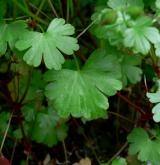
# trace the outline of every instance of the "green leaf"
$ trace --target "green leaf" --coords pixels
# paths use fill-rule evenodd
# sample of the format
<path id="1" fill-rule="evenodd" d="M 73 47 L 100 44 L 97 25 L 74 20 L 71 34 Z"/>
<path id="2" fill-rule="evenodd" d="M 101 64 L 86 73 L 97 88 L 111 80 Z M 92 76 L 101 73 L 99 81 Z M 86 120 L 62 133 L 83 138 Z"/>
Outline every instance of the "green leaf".
<path id="1" fill-rule="evenodd" d="M 10 48 L 13 49 L 16 41 L 20 38 L 21 35 L 27 31 L 26 29 L 27 27 L 27 23 L 26 25 L 25 21 L 15 21 L 9 24 L 1 23 L 0 26 L 0 55 L 2 55 L 6 52 L 7 48 L 7 44 L 9 44 Z"/>
<path id="2" fill-rule="evenodd" d="M 129 147 L 129 153 L 135 155 L 133 154 L 138 154 L 138 159 L 145 162 L 150 161 L 151 163 L 156 165 L 158 161 L 159 163 L 160 161 L 160 141 L 158 140 L 151 140 L 148 135 L 146 131 L 144 129 L 140 128 L 135 128 L 129 135 L 127 139 L 130 144 Z"/>
<path id="3" fill-rule="evenodd" d="M 21 129 L 15 129 L 17 130 L 13 131 L 13 136 L 17 139 L 22 139 L 23 137 Z"/>
<path id="4" fill-rule="evenodd" d="M 130 6 L 139 6 L 143 8 L 144 6 L 143 0 L 109 0 L 108 2 L 108 6 L 114 9 L 123 8 Z"/>
<path id="5" fill-rule="evenodd" d="M 66 53 L 64 54 L 70 55 L 74 53 L 77 49 L 78 51 L 79 47 L 77 43 L 77 39 L 70 36 L 70 35 L 74 34 L 74 28 L 73 26 L 69 24 L 65 24 L 65 20 L 60 18 L 61 19 L 55 18 L 50 24 L 46 32 L 42 33 L 38 32 L 29 32 L 24 34 L 20 40 L 16 43 L 16 47 L 20 50 L 24 50 L 28 49 L 24 55 L 23 59 L 28 63 L 26 64 L 32 65 L 36 67 L 39 66 L 43 58 L 45 64 L 48 69 L 52 69 L 53 68 L 57 70 L 61 69 L 61 66 L 64 62 L 64 57 L 63 57 L 61 52 Z"/>
<path id="6" fill-rule="evenodd" d="M 22 107 L 22 113 L 26 121 L 30 122 L 34 120 L 35 120 L 36 114 L 35 108 L 34 104 L 26 104 L 26 105 Z"/>
<path id="7" fill-rule="evenodd" d="M 63 69 L 69 69 L 76 70 L 77 68 L 77 66 L 75 60 L 73 59 L 70 60 L 70 59 L 66 60 L 65 60 L 64 64 L 62 66 Z M 81 59 L 77 59 L 79 65 L 81 65 L 80 60 Z"/>
<path id="8" fill-rule="evenodd" d="M 51 71 L 46 73 L 45 79 L 49 80 L 54 82 L 50 83 L 46 88 L 46 95 L 49 99 L 54 100 L 55 104 L 55 108 L 57 109 L 58 113 L 61 117 L 68 117 L 70 114 L 75 117 L 83 117 L 87 119 L 89 119 L 93 117 L 93 116 L 97 117 L 105 115 L 105 111 L 108 107 L 108 103 L 106 98 L 99 90 L 95 88 L 92 82 L 91 83 L 92 79 L 89 79 L 85 73 L 79 71 L 67 70 L 62 70 L 62 71 L 55 73 L 57 72 Z"/>
<path id="9" fill-rule="evenodd" d="M 23 138 L 23 134 L 21 128 L 19 128 L 13 131 L 13 135 L 16 139 L 20 139 L 19 140 Z M 23 121 L 22 125 L 23 123 L 23 129 L 27 136 L 28 136 L 28 131 L 29 133 L 30 127 L 31 129 L 33 125 L 29 125 L 29 123 L 24 121 Z"/>
<path id="10" fill-rule="evenodd" d="M 46 114 L 40 113 L 37 115 L 36 124 L 37 125 L 35 125 L 33 130 L 32 139 L 40 143 L 43 143 L 49 145 L 47 146 L 51 146 L 57 143 L 57 139 L 56 136 L 54 120 L 52 120 L 52 118 Z"/>
<path id="11" fill-rule="evenodd" d="M 113 59 L 109 57 L 110 58 L 104 57 L 108 55 L 102 50 L 96 50 L 91 56 L 86 63 L 82 70 L 77 71 L 65 69 L 57 72 L 52 70 L 53 71 L 48 71 L 45 75 L 45 80 L 50 82 L 46 88 L 46 92 L 45 93 L 48 98 L 54 101 L 54 104 L 58 112 L 61 117 L 68 117 L 70 114 L 75 117 L 83 117 L 87 119 L 97 118 L 100 117 L 104 117 L 106 112 L 105 110 L 108 108 L 108 103 L 107 99 L 105 95 L 110 96 L 115 94 L 117 90 L 120 90 L 122 86 L 121 82 L 114 77 L 114 75 L 111 76 L 110 72 L 112 64 L 109 60 L 113 61 Z"/>
<path id="12" fill-rule="evenodd" d="M 115 22 L 117 18 L 117 12 L 113 10 L 108 8 L 105 8 L 101 10 L 94 13 L 91 18 L 94 22 L 95 20 L 95 23 L 104 25 L 105 24 L 111 24 Z"/>
<path id="13" fill-rule="evenodd" d="M 26 165 L 26 160 L 21 160 L 20 165 Z"/>
<path id="14" fill-rule="evenodd" d="M 127 0 L 109 0 L 108 2 L 108 6 L 114 9 L 126 7 L 127 5 Z"/>
<path id="15" fill-rule="evenodd" d="M 36 118 L 35 122 L 34 120 L 34 125 L 31 133 L 32 135 L 32 139 L 39 143 L 43 143 L 49 146 L 50 147 L 56 144 L 57 144 L 58 140 L 55 128 L 57 123 L 57 117 L 53 111 L 49 110 L 45 113 L 41 112 L 37 113 Z"/>
<path id="16" fill-rule="evenodd" d="M 138 64 L 139 66 L 141 62 L 141 58 L 140 57 L 135 55 L 135 56 L 124 55 L 122 56 L 123 58 L 121 62 L 122 74 L 122 78 L 124 85 L 124 86 L 128 84 L 129 81 L 130 83 L 134 84 L 140 81 L 141 80 L 142 72 L 141 68 L 138 67 Z"/>
<path id="17" fill-rule="evenodd" d="M 125 10 L 127 14 L 128 14 L 134 19 L 138 17 L 143 14 L 144 11 L 143 10 L 140 6 L 129 6 L 129 7 L 125 9 L 127 10 Z"/>
<path id="18" fill-rule="evenodd" d="M 155 28 L 150 26 L 152 22 L 151 21 L 149 18 L 145 17 L 140 17 L 135 21 L 135 25 L 134 23 L 133 26 L 127 29 L 124 34 L 124 44 L 126 47 L 133 48 L 134 51 L 137 52 L 144 54 L 144 55 L 148 53 L 150 49 L 151 45 L 151 43 L 153 44 L 157 44 L 155 43 L 160 42 L 160 35 L 158 29 Z"/>
<path id="19" fill-rule="evenodd" d="M 153 118 L 155 122 L 160 122 L 160 103 L 156 104 L 153 108 L 152 111 L 153 115 L 154 113 Z"/>
<path id="20" fill-rule="evenodd" d="M 112 66 L 111 68 L 112 72 L 114 67 L 114 72 L 119 72 L 120 72 L 122 76 L 121 77 L 123 84 L 123 86 L 125 86 L 129 84 L 129 83 L 134 84 L 140 81 L 142 76 L 142 69 L 138 66 L 141 65 L 142 60 L 140 56 L 136 55 L 129 55 L 125 53 L 127 52 L 122 52 L 122 51 L 115 48 L 116 47 L 109 46 L 105 47 L 106 51 L 115 58 L 116 58 L 120 68 L 116 67 L 118 66 L 114 61 Z M 117 75 L 114 73 L 113 73 L 113 75 Z"/>
<path id="21" fill-rule="evenodd" d="M 127 165 L 127 163 L 125 159 L 123 158 L 118 158 L 120 159 L 116 159 L 112 161 L 112 165 Z"/>
<path id="22" fill-rule="evenodd" d="M 107 39 L 110 43 L 110 44 L 114 46 L 115 44 L 116 46 L 119 45 L 121 46 L 123 42 L 123 36 L 121 32 L 121 31 L 119 31 L 116 27 L 119 25 L 117 24 L 112 24 L 114 25 L 99 26 L 95 27 L 93 30 L 94 35 L 98 38 L 101 39 Z M 122 26 L 122 29 L 121 30 L 124 28 Z"/>
<path id="23" fill-rule="evenodd" d="M 156 0 L 155 4 L 158 9 L 160 9 L 160 0 Z"/>
<path id="24" fill-rule="evenodd" d="M 150 102 L 155 103 L 156 103 L 160 102 L 160 92 L 155 92 L 157 93 L 147 93 L 147 97 L 148 97 Z"/>
<path id="25" fill-rule="evenodd" d="M 153 115 L 154 113 L 153 118 L 155 122 L 160 122 L 160 92 L 155 92 L 157 93 L 147 93 L 147 97 L 148 97 L 150 102 L 155 103 L 159 103 L 155 105 L 152 109 L 152 111 Z"/>
<path id="26" fill-rule="evenodd" d="M 127 163 L 125 159 L 123 158 L 117 158 L 113 160 L 111 164 L 112 165 L 127 165 Z M 109 165 L 109 163 L 102 163 L 99 165 Z"/>
<path id="27" fill-rule="evenodd" d="M 117 79 L 120 79 L 122 75 L 121 74 L 120 70 L 121 70 L 119 62 L 117 57 L 116 54 L 115 54 L 107 48 L 105 49 L 107 50 L 103 49 L 98 49 L 92 53 L 88 60 L 86 62 L 84 67 L 83 68 L 83 69 L 88 70 L 94 70 L 98 72 L 103 72 L 107 73 L 108 76 L 113 77 Z"/>
<path id="28" fill-rule="evenodd" d="M 93 18 L 97 16 L 97 23 L 99 19 L 99 24 L 94 26 L 93 31 L 94 35 L 95 34 L 97 38 L 102 39 L 108 40 L 111 45 L 119 47 L 124 47 L 123 44 L 123 40 L 124 30 L 125 32 L 127 28 L 126 23 L 127 21 L 128 25 L 130 21 L 131 21 L 129 16 L 124 13 L 120 12 L 117 13 L 117 19 L 115 23 L 111 24 L 106 23 L 102 21 L 103 11 L 103 9 L 100 13 L 96 12 L 93 16 Z M 124 19 L 125 17 L 125 21 L 124 23 Z"/>
<path id="29" fill-rule="evenodd" d="M 160 57 L 160 42 L 159 42 L 154 45 L 156 50 L 155 51 L 156 56 Z"/>

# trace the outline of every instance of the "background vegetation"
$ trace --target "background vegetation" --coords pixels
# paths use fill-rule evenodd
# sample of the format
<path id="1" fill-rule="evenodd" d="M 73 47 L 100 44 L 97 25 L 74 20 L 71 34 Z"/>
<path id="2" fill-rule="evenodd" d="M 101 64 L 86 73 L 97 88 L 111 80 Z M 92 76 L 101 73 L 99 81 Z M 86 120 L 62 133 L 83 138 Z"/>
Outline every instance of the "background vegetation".
<path id="1" fill-rule="evenodd" d="M 9 164 L 32 165 L 72 164 L 87 165 L 93 164 L 104 165 L 160 165 L 160 79 L 160 35 L 159 31 L 160 23 L 160 0 L 39 0 L 0 0 L 0 7 L 0 119 L 0 164 L 5 165 Z"/>

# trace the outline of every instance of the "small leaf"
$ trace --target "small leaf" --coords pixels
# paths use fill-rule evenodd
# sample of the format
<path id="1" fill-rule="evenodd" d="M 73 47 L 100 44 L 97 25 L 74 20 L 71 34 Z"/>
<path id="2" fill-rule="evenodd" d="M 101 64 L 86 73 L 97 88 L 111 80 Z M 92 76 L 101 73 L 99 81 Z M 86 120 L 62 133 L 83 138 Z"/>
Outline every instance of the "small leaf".
<path id="1" fill-rule="evenodd" d="M 158 29 L 154 28 L 156 27 L 150 27 L 151 21 L 149 18 L 145 17 L 141 17 L 137 19 L 135 23 L 132 27 L 127 29 L 124 34 L 124 45 L 127 47 L 134 48 L 132 49 L 136 52 L 139 52 L 145 55 L 146 54 L 149 52 L 151 45 L 151 43 L 155 44 L 159 42 L 160 42 L 160 35 Z"/>
<path id="2" fill-rule="evenodd" d="M 36 117 L 36 120 L 35 120 L 32 132 L 32 139 L 39 143 L 43 143 L 49 146 L 50 147 L 56 144 L 57 144 L 58 141 L 55 129 L 56 123 L 54 116 L 53 116 L 54 114 L 50 115 L 52 114 L 38 113 Z"/>
<path id="3" fill-rule="evenodd" d="M 27 23 L 26 25 L 25 21 L 15 21 L 9 24 L 1 23 L 0 26 L 0 55 L 2 55 L 6 52 L 7 48 L 7 44 L 9 44 L 10 48 L 13 49 L 16 41 L 20 38 L 21 35 L 27 31 L 26 29 L 27 27 Z"/>
<path id="4" fill-rule="evenodd" d="M 117 158 L 113 160 L 111 164 L 110 162 L 111 165 L 127 165 L 127 163 L 125 159 L 123 158 Z M 110 164 L 108 163 L 102 163 L 99 165 L 108 165 Z"/>
<path id="5" fill-rule="evenodd" d="M 155 103 L 159 103 L 157 104 L 153 107 L 152 111 L 153 115 L 154 113 L 153 118 L 155 122 L 160 122 L 160 92 L 159 91 L 155 93 L 147 93 L 147 97 L 148 97 L 150 102 Z"/>
<path id="6" fill-rule="evenodd" d="M 23 138 L 22 130 L 19 128 L 13 131 L 13 135 L 16 139 L 20 139 L 19 140 Z M 29 123 L 24 121 L 23 124 L 23 128 L 26 134 L 28 134 L 28 133 L 30 129 L 31 127 L 31 130 L 33 125 L 29 125 Z"/>
<path id="7" fill-rule="evenodd" d="M 36 113 L 35 109 L 34 104 L 26 104 L 26 105 L 22 107 L 22 112 L 24 117 L 26 121 L 30 122 L 34 120 L 36 115 Z"/>
<path id="8" fill-rule="evenodd" d="M 65 20 L 61 18 L 60 19 L 56 18 L 50 23 L 50 24 L 46 32 L 45 33 L 35 32 L 31 32 L 25 33 L 22 37 L 16 44 L 16 48 L 17 48 L 22 51 L 28 49 L 24 55 L 23 59 L 28 63 L 26 64 L 32 65 L 36 67 L 40 65 L 43 56 L 44 62 L 45 64 L 48 69 L 52 69 L 53 68 L 57 70 L 61 69 L 61 65 L 64 63 L 64 59 L 61 52 L 65 53 L 65 54 L 69 55 L 73 54 L 73 52 L 79 49 L 79 47 L 77 43 L 77 39 L 70 36 L 70 35 L 74 34 L 74 28 L 73 26 L 69 24 L 65 24 Z"/>
<path id="9" fill-rule="evenodd" d="M 160 103 L 159 103 L 153 107 L 152 111 L 153 115 L 154 113 L 153 118 L 155 122 L 160 122 Z"/>
<path id="10" fill-rule="evenodd" d="M 158 42 L 154 45 L 156 50 L 155 49 L 156 56 L 160 57 L 160 42 Z"/>
<path id="11" fill-rule="evenodd" d="M 22 133 L 20 129 L 17 129 L 13 131 L 13 136 L 17 139 L 22 139 L 23 137 Z"/>
<path id="12" fill-rule="evenodd" d="M 128 14 L 134 19 L 138 17 L 143 14 L 143 9 L 139 6 L 128 6 L 130 7 L 126 8 L 126 13 Z"/>
<path id="13" fill-rule="evenodd" d="M 130 83 L 134 84 L 140 81 L 141 79 L 142 72 L 141 68 L 138 67 L 138 64 L 139 66 L 141 62 L 141 58 L 140 57 L 135 55 L 135 56 L 124 55 L 122 56 L 123 58 L 121 62 L 122 72 L 122 77 L 124 85 L 124 86 L 128 84 L 129 81 Z"/>
<path id="14" fill-rule="evenodd" d="M 102 18 L 104 17 L 103 14 L 104 16 L 103 10 L 99 12 L 94 13 L 92 17 L 94 17 L 91 19 L 97 19 L 98 25 L 95 25 L 94 29 L 93 27 L 93 32 L 96 36 L 97 38 L 102 39 L 108 40 L 111 45 L 115 45 L 119 47 L 122 46 L 123 40 L 123 34 L 127 27 L 126 26 L 125 22 L 124 21 L 124 17 L 126 21 L 126 22 L 130 22 L 130 17 L 127 15 L 120 12 L 117 13 L 117 17 L 116 22 L 115 22 L 112 24 L 105 23 Z M 104 11 L 106 10 L 105 8 Z M 97 18 L 94 18 L 95 17 Z"/>
<path id="15" fill-rule="evenodd" d="M 59 123 L 60 119 L 58 115 L 53 110 L 53 108 L 51 108 L 47 109 L 49 110 L 45 109 L 42 111 L 37 112 L 35 120 L 31 123 L 32 127 L 30 131 L 31 133 L 32 139 L 39 143 L 42 143 L 47 145 L 50 147 L 54 146 L 53 145 L 57 144 L 57 142 L 65 139 L 67 135 L 68 127 L 63 122 Z"/>
<path id="16" fill-rule="evenodd" d="M 149 161 L 153 164 L 157 164 L 157 162 L 160 162 L 160 141 L 158 140 L 151 140 L 148 135 L 146 131 L 144 129 L 140 128 L 135 128 L 129 135 L 127 139 L 130 144 L 129 149 L 129 154 L 138 154 L 138 159 L 145 162 Z"/>
<path id="17" fill-rule="evenodd" d="M 160 0 L 156 0 L 155 4 L 158 9 L 160 9 Z"/>
<path id="18" fill-rule="evenodd" d="M 92 16 L 91 18 L 94 22 L 95 20 L 95 23 L 104 25 L 105 24 L 111 24 L 115 22 L 117 18 L 117 12 L 113 10 L 108 8 L 103 8 L 105 9 L 95 12 Z"/>
<path id="19" fill-rule="evenodd" d="M 160 92 L 155 92 L 157 93 L 147 93 L 147 97 L 148 97 L 150 102 L 155 103 L 156 103 L 160 102 Z"/>
<path id="20" fill-rule="evenodd" d="M 112 161 L 112 165 L 127 165 L 127 163 L 125 159 L 123 158 L 118 158 L 120 159 L 116 159 Z"/>
<path id="21" fill-rule="evenodd" d="M 114 67 L 114 73 L 110 72 L 114 75 L 116 75 L 117 72 L 121 72 L 118 74 L 121 75 L 120 79 L 121 77 L 123 84 L 123 86 L 125 86 L 129 84 L 129 83 L 134 84 L 140 81 L 142 76 L 142 70 L 139 66 L 141 65 L 142 58 L 140 56 L 136 55 L 132 55 L 126 54 L 126 53 L 119 50 L 112 46 L 105 46 L 106 52 L 110 55 L 112 55 L 115 59 L 116 57 L 117 63 L 113 62 L 113 64 L 111 68 L 112 72 Z M 116 64 L 119 63 L 118 65 Z"/>

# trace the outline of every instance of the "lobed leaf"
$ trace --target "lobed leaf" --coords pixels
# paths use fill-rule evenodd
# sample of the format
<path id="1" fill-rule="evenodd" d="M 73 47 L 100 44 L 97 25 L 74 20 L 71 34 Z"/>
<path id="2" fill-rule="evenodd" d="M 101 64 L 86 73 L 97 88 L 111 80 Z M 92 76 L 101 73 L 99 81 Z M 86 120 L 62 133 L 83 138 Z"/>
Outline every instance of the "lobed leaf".
<path id="1" fill-rule="evenodd" d="M 128 84 L 129 81 L 130 83 L 135 84 L 141 80 L 142 73 L 142 69 L 139 67 L 137 66 L 141 64 L 141 59 L 140 57 L 135 55 L 135 56 L 124 55 L 122 56 L 123 58 L 121 62 L 122 74 L 122 78 L 124 85 L 124 86 Z"/>
<path id="2" fill-rule="evenodd" d="M 47 72 L 44 77 L 46 81 L 51 82 L 47 85 L 45 95 L 50 99 L 54 101 L 54 104 L 58 112 L 61 117 L 68 117 L 70 114 L 75 117 L 83 117 L 87 119 L 91 119 L 105 116 L 106 111 L 105 111 L 108 107 L 108 101 L 105 95 L 110 96 L 115 94 L 117 90 L 120 90 L 122 86 L 121 82 L 112 75 L 112 77 L 110 73 L 111 67 L 112 65 L 109 59 L 113 60 L 111 57 L 107 58 L 104 56 L 107 56 L 105 52 L 100 50 L 96 50 L 91 56 L 86 63 L 86 65 L 79 71 L 63 69 L 63 70 L 57 72 L 52 70 Z M 101 58 L 101 57 L 105 57 L 103 63 Z M 100 66 L 100 60 L 102 63 Z"/>
<path id="3" fill-rule="evenodd" d="M 160 141 L 158 140 L 151 140 L 148 135 L 146 131 L 142 128 L 135 128 L 129 135 L 127 139 L 130 144 L 129 147 L 129 154 L 138 154 L 138 159 L 145 162 L 150 161 L 152 164 L 157 165 L 158 165 L 158 162 L 160 162 Z"/>
<path id="4" fill-rule="evenodd" d="M 7 49 L 7 44 L 9 44 L 10 48 L 13 49 L 15 45 L 15 42 L 19 39 L 21 35 L 27 31 L 27 29 L 26 31 L 27 25 L 25 21 L 18 20 L 20 21 L 15 21 L 9 24 L 1 23 L 0 24 L 0 55 L 6 54 L 5 53 Z"/>
<path id="5" fill-rule="evenodd" d="M 50 147 L 51 147 L 56 144 L 57 144 L 58 141 L 61 141 L 65 139 L 67 135 L 68 128 L 66 124 L 65 126 L 65 123 L 58 124 L 59 118 L 59 117 L 53 110 L 49 108 L 47 111 L 45 108 L 45 112 L 37 112 L 35 120 L 33 122 L 32 126 L 33 126 L 31 130 L 32 139 L 39 143 L 42 143 L 47 145 Z"/>
<path id="6" fill-rule="evenodd" d="M 137 52 L 144 54 L 144 55 L 148 53 L 151 47 L 151 43 L 154 44 L 160 42 L 160 35 L 158 29 L 154 28 L 156 27 L 151 27 L 150 24 L 151 22 L 149 18 L 141 17 L 142 18 L 138 18 L 133 26 L 127 29 L 124 34 L 124 44 L 126 47 L 133 48 L 134 51 Z"/>
<path id="7" fill-rule="evenodd" d="M 155 92 L 157 93 L 147 93 L 147 97 L 148 97 L 150 102 L 155 103 L 159 103 L 157 104 L 152 108 L 153 118 L 155 122 L 160 122 L 160 92 Z"/>
<path id="8" fill-rule="evenodd" d="M 56 18 L 50 23 L 50 24 L 46 32 L 42 33 L 38 32 L 29 32 L 24 34 L 18 42 L 17 40 L 16 46 L 20 51 L 28 49 L 24 55 L 23 59 L 28 63 L 26 64 L 32 65 L 36 67 L 39 66 L 43 58 L 45 64 L 48 69 L 52 69 L 53 67 L 56 71 L 57 70 L 61 69 L 61 66 L 64 62 L 64 58 L 61 52 L 65 53 L 65 54 L 69 55 L 73 54 L 73 52 L 79 49 L 79 47 L 77 43 L 77 39 L 70 36 L 70 35 L 74 34 L 74 28 L 73 26 L 69 24 L 65 24 L 65 20 L 61 18 L 60 19 Z"/>
<path id="9" fill-rule="evenodd" d="M 141 65 L 141 61 L 142 61 L 141 57 L 137 55 L 133 55 L 127 54 L 127 53 L 117 49 L 116 48 L 111 46 L 107 46 L 106 51 L 108 54 L 117 60 L 116 63 L 113 61 L 111 69 L 113 71 L 111 72 L 113 75 L 120 75 L 120 77 L 123 83 L 123 86 L 125 86 L 129 84 L 129 83 L 134 84 L 135 84 L 141 80 L 142 73 L 142 69 L 139 66 Z M 113 74 L 112 72 L 114 71 L 114 73 Z"/>

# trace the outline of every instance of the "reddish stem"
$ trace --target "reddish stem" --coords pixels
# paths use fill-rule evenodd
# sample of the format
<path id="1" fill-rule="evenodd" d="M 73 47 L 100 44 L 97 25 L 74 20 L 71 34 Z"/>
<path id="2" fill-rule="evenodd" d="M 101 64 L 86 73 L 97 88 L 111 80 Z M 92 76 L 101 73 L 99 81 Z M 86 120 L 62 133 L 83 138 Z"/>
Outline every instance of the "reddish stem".
<path id="1" fill-rule="evenodd" d="M 77 51 L 76 54 L 77 55 L 84 61 L 87 61 L 87 59 L 83 54 L 81 51 Z"/>
<path id="2" fill-rule="evenodd" d="M 139 107 L 139 106 L 135 104 L 130 100 L 126 97 L 122 95 L 118 92 L 117 95 L 131 106 L 136 110 L 142 114 L 145 115 L 146 114 L 144 110 Z"/>

